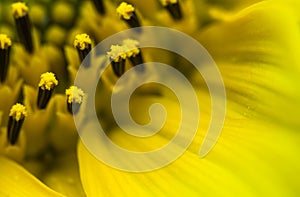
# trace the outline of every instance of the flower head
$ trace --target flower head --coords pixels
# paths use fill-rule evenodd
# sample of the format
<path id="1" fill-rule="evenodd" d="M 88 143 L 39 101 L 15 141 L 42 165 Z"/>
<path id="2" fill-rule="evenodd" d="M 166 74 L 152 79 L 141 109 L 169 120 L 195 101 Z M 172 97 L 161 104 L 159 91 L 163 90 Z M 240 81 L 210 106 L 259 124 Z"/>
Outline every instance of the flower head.
<path id="1" fill-rule="evenodd" d="M 171 0 L 128 1 L 119 3 L 108 0 L 47 2 L 29 0 L 28 3 L 1 1 L 0 36 L 0 187 L 4 189 L 0 193 L 6 196 L 100 196 L 104 195 L 113 196 L 166 196 L 187 195 L 222 196 L 226 195 L 245 196 L 296 196 L 299 192 L 298 183 L 299 179 L 295 174 L 299 173 L 299 123 L 300 99 L 299 82 L 300 62 L 298 57 L 300 40 L 299 29 L 299 18 L 300 4 L 295 0 L 272 0 L 268 1 L 252 0 L 237 1 Z M 162 48 L 142 47 L 144 40 L 160 41 L 176 47 L 179 40 L 169 39 L 169 34 L 154 34 L 146 38 L 143 26 L 163 26 L 183 32 L 202 45 L 212 57 L 225 85 L 226 95 L 226 117 L 223 125 L 213 125 L 223 130 L 214 148 L 205 158 L 199 158 L 199 146 L 206 140 L 207 130 L 212 127 L 211 122 L 212 117 L 220 115 L 222 96 L 218 94 L 210 95 L 211 89 L 218 89 L 220 85 L 214 78 L 211 69 L 214 65 L 199 52 L 201 74 L 196 70 L 188 58 Z M 121 31 L 136 27 L 132 36 L 126 36 L 102 48 L 93 50 L 94 45 Z M 187 146 L 181 156 L 161 168 L 146 172 L 139 171 L 162 161 Z M 101 155 L 124 166 L 136 169 L 135 173 L 123 171 L 96 158 L 99 149 Z M 155 62 L 169 65 L 187 81 L 171 77 L 173 73 L 155 68 Z M 99 77 L 94 99 L 89 93 L 89 78 Z M 192 130 L 192 122 L 198 123 L 191 144 L 185 145 L 185 141 Z M 190 82 L 199 106 L 192 106 L 192 101 L 186 81 Z M 83 84 L 74 83 L 81 72 L 85 74 L 82 80 L 88 82 Z M 169 152 L 160 151 L 155 155 L 155 150 L 163 150 L 175 139 L 180 139 L 171 145 Z M 105 64 L 110 65 L 101 73 L 88 71 L 98 68 L 102 68 Z M 129 157 L 121 153 L 125 150 L 143 157 Z M 160 77 L 174 88 L 166 87 L 156 79 Z M 105 132 L 91 132 L 99 123 Z M 189 42 L 185 44 L 179 50 L 193 49 Z M 187 97 L 187 104 L 180 103 L 180 96 Z M 119 96 L 118 104 L 112 105 L 115 95 Z M 195 109 L 199 110 L 200 119 L 191 112 Z M 83 140 L 87 137 L 92 140 L 89 147 Z M 94 111 L 89 108 L 92 102 L 97 119 L 92 116 Z M 203 73 L 213 77 L 206 78 Z M 176 88 L 182 93 L 177 95 Z M 10 6 L 13 12 L 7 11 Z M 180 133 L 180 128 L 186 132 Z M 150 83 L 139 84 L 145 81 Z"/>

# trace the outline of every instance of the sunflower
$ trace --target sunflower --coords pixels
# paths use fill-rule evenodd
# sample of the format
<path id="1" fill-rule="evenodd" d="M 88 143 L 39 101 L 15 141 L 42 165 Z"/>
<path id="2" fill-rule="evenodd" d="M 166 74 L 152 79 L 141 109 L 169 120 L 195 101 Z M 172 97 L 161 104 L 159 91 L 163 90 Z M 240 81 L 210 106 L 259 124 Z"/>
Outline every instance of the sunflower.
<path id="1" fill-rule="evenodd" d="M 32 0 L 24 2 L 12 2 L 4 0 L 0 4 L 1 14 L 0 23 L 0 162 L 0 196 L 174 196 L 178 195 L 201 196 L 298 196 L 300 192 L 298 186 L 300 169 L 299 164 L 300 92 L 298 87 L 300 70 L 299 51 L 300 40 L 299 27 L 299 17 L 300 4 L 295 0 L 244 0 L 240 1 L 200 0 L 160 0 L 136 1 L 94 0 L 90 1 L 70 0 Z M 226 93 L 226 117 L 219 125 L 211 125 L 212 116 L 222 114 L 223 95 L 211 94 L 211 87 L 218 89 L 221 84 L 211 81 L 212 87 L 187 58 L 161 48 L 142 47 L 142 42 L 129 36 L 110 45 L 103 51 L 97 49 L 98 44 L 121 32 L 131 29 L 139 37 L 149 38 L 146 33 L 149 26 L 164 27 L 183 33 L 199 43 L 207 50 L 214 62 L 205 62 L 209 68 L 215 64 L 220 72 Z M 97 57 L 97 65 L 109 65 L 103 72 L 92 96 L 88 91 L 88 78 L 92 78 L 93 74 L 86 76 L 86 84 L 80 85 L 76 83 L 79 72 L 96 67 L 93 56 Z M 169 65 L 176 70 L 190 82 L 198 105 L 193 105 L 193 99 L 185 82 L 168 77 L 173 73 L 152 68 L 151 62 L 158 62 Z M 114 92 L 121 98 L 115 107 L 121 112 L 127 110 L 135 124 L 120 123 L 116 119 L 112 105 Z M 167 79 L 189 101 L 183 106 L 177 92 L 153 80 Z M 152 83 L 144 84 L 132 92 L 127 91 L 135 80 L 147 78 L 146 73 L 150 73 Z M 153 40 L 175 45 L 181 41 L 169 39 L 170 34 L 154 35 Z M 168 152 L 160 152 L 151 157 L 142 156 L 165 146 L 178 136 Z M 132 158 L 114 149 L 115 145 L 130 152 L 141 153 L 142 157 Z M 207 131 L 214 126 L 222 129 L 220 136 L 211 137 Z M 165 165 L 152 168 L 180 151 L 184 150 L 179 156 Z M 99 154 L 125 167 L 116 167 L 99 159 Z M 91 134 L 96 124 L 101 124 L 104 131 L 95 136 Z M 93 121 L 88 103 L 93 103 L 97 118 Z M 195 134 L 190 143 L 185 144 L 194 128 L 196 122 Z M 185 50 L 194 50 L 187 42 L 181 46 Z M 91 139 L 92 146 L 83 141 L 87 135 Z M 164 111 L 156 106 L 157 102 L 164 107 Z M 205 143 L 215 146 L 204 147 Z M 130 77 L 123 80 L 131 71 Z M 133 93 L 127 98 L 128 93 Z"/>

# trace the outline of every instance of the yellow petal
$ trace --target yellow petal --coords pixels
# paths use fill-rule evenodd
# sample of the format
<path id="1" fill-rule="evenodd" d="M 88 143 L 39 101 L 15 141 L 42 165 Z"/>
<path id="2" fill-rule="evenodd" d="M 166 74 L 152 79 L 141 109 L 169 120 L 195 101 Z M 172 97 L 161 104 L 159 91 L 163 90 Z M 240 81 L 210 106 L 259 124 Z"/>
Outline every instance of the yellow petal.
<path id="1" fill-rule="evenodd" d="M 192 144 L 183 155 L 167 166 L 147 172 L 126 172 L 112 167 L 107 160 L 100 161 L 86 149 L 84 144 L 80 142 L 78 148 L 78 154 L 82 184 L 88 196 L 97 196 L 101 195 L 112 196 L 130 196 L 134 195 L 145 196 L 161 195 L 170 196 L 179 195 L 232 196 L 270 196 L 293 195 L 300 191 L 297 186 L 298 178 L 292 175 L 300 172 L 298 165 L 300 160 L 297 156 L 299 149 L 299 135 L 296 131 L 283 128 L 261 121 L 255 121 L 243 118 L 231 118 L 233 113 L 229 111 L 222 133 L 217 143 L 210 153 L 204 158 L 200 158 L 198 154 L 202 141 L 208 126 L 209 115 L 204 108 L 201 114 L 199 128 Z M 160 102 L 168 112 L 167 120 L 159 133 L 151 137 L 143 138 L 129 135 L 120 129 L 116 128 L 106 132 L 107 135 L 112 142 L 126 150 L 138 152 L 144 152 L 153 151 L 166 145 L 174 136 L 180 123 L 180 109 L 173 100 L 159 97 L 132 97 L 130 105 L 132 118 L 140 124 L 145 124 L 149 122 L 148 111 L 150 104 Z M 169 154 L 157 153 L 157 157 L 144 157 L 140 159 L 125 156 L 114 148 L 104 137 L 100 135 L 93 138 L 92 145 L 94 153 L 100 151 L 102 156 L 118 162 L 123 166 L 132 166 L 139 169 L 159 163 L 171 154 L 180 150 L 182 144 L 173 144 Z M 87 126 L 82 133 L 86 135 L 91 134 L 92 126 Z M 186 127 L 186 131 L 181 137 L 182 142 L 191 128 Z M 144 133 L 150 131 L 142 128 L 137 132 Z M 100 145 L 95 143 L 98 139 L 101 143 Z M 205 97 L 202 104 L 207 103 Z M 162 117 L 158 114 L 157 118 Z"/>
<path id="2" fill-rule="evenodd" d="M 127 29 L 127 28 L 126 24 L 121 21 L 118 16 L 115 10 L 116 10 L 116 4 L 114 4 L 109 1 L 104 1 L 104 4 L 107 9 L 107 13 L 103 16 L 99 16 L 98 12 L 95 10 L 94 5 L 91 1 L 86 1 L 81 5 L 80 12 L 80 17 L 78 21 L 78 25 L 82 30 L 83 31 L 78 33 L 86 33 L 89 35 L 93 35 L 94 40 L 98 42 L 102 41 L 105 38 L 121 31 Z M 100 30 L 105 28 L 105 31 Z M 86 18 L 88 18 L 91 20 L 86 20 Z"/>
<path id="3" fill-rule="evenodd" d="M 22 47 L 21 45 L 15 44 L 14 47 L 15 52 L 11 59 L 15 64 L 16 66 L 20 71 L 22 77 L 26 83 L 34 87 L 36 87 L 36 83 L 37 85 L 39 81 L 39 78 L 35 76 L 40 76 L 41 74 L 46 72 L 49 71 L 50 67 L 49 62 L 44 57 L 44 53 L 43 55 L 41 51 L 39 51 L 32 56 L 26 53 Z"/>
<path id="4" fill-rule="evenodd" d="M 12 105 L 14 105 L 16 102 L 20 93 L 21 86 L 22 84 L 22 81 L 23 80 L 15 81 L 15 82 L 16 83 L 7 85 L 5 84 L 1 84 L 0 87 L 0 95 L 4 95 L 0 97 L 0 109 L 1 109 L 3 113 L 2 118 L 1 125 L 6 127 L 7 125 L 9 115 L 9 111 Z"/>
<path id="5" fill-rule="evenodd" d="M 291 126 L 299 126 L 299 112 L 300 106 L 299 102 L 300 97 L 299 90 L 299 77 L 300 71 L 299 50 L 300 38 L 298 21 L 297 16 L 290 7 L 280 4 L 271 3 L 267 1 L 253 5 L 243 10 L 226 21 L 212 26 L 202 33 L 197 37 L 200 42 L 210 53 L 216 62 L 222 74 L 227 92 L 228 106 L 234 109 L 246 117 L 267 120 Z"/>
<path id="6" fill-rule="evenodd" d="M 207 1 L 207 5 L 208 4 L 211 6 L 215 6 L 220 7 L 224 9 L 228 9 L 232 10 L 241 9 L 249 6 L 257 2 L 263 1 L 261 0 L 241 0 L 237 1 L 233 0 L 225 0 L 227 1 L 219 0 L 214 0 L 212 1 Z M 194 1 L 197 2 L 199 1 Z"/>
<path id="7" fill-rule="evenodd" d="M 71 151 L 76 149 L 77 140 L 78 136 L 74 122 L 73 115 L 68 112 L 67 109 L 67 100 L 66 96 L 60 95 L 56 95 L 52 98 L 56 105 L 56 109 L 55 116 L 53 122 L 56 122 L 51 127 L 49 131 L 49 141 L 52 146 L 55 150 L 61 154 L 63 154 L 67 151 Z"/>
<path id="8" fill-rule="evenodd" d="M 137 195 L 144 196 L 163 195 L 167 196 L 182 195 L 227 196 L 282 196 L 286 195 L 291 196 L 296 195 L 299 191 L 297 184 L 299 181 L 299 177 L 293 175 L 300 172 L 299 165 L 299 159 L 297 156 L 299 149 L 299 134 L 269 125 L 265 125 L 261 122 L 255 122 L 235 120 L 229 120 L 226 124 L 221 137 L 215 148 L 206 158 L 201 159 L 197 154 L 187 151 L 178 159 L 166 167 L 148 172 L 140 172 L 131 173 L 112 168 L 98 160 L 89 152 L 80 141 L 78 151 L 80 170 L 83 186 L 88 196 L 97 196 L 101 195 L 110 196 L 114 196 L 118 195 L 127 196 Z M 148 143 L 138 143 L 120 130 L 117 129 L 110 132 L 110 136 L 113 141 L 129 149 L 139 150 L 152 149 L 161 144 L 168 141 L 164 138 L 158 135 L 150 139 Z M 108 146 L 107 154 L 111 154 L 111 158 L 118 159 L 126 165 L 147 165 L 154 160 L 141 160 L 134 164 L 130 159 L 126 159 L 114 152 Z M 158 155 L 158 159 L 164 155 Z"/>
<path id="9" fill-rule="evenodd" d="M 19 134 L 18 139 L 15 145 L 12 145 L 8 142 L 7 137 L 7 128 L 5 127 L 1 128 L 0 129 L 0 155 L 3 155 L 15 161 L 20 163 L 24 160 L 26 153 L 26 139 L 25 134 L 23 130 L 21 130 Z"/>
<path id="10" fill-rule="evenodd" d="M 48 133 L 47 131 L 49 131 L 53 120 L 54 120 L 54 111 L 56 108 L 56 103 L 51 98 L 46 108 L 42 110 L 39 110 L 36 103 L 37 99 L 37 88 L 26 85 L 24 87 L 24 98 L 25 96 L 24 102 L 26 107 L 28 111 L 28 116 L 24 122 L 23 128 L 26 134 L 27 144 L 27 154 L 31 156 L 35 156 L 39 154 L 45 150 L 49 144 Z"/>
<path id="11" fill-rule="evenodd" d="M 79 171 L 75 151 L 74 152 L 70 151 L 70 152 L 61 156 L 56 157 L 54 164 L 52 165 L 56 166 L 52 168 L 47 170 L 42 178 L 43 182 L 48 186 L 58 192 L 67 196 L 78 197 L 80 197 L 85 196 L 84 192 L 82 188 L 80 179 L 79 175 Z"/>
<path id="12" fill-rule="evenodd" d="M 25 169 L 14 162 L 8 159 L 1 156 L 0 157 L 0 164 L 1 162 L 0 174 L 1 178 L 0 179 L 0 189 L 1 187 L 0 194 L 2 196 L 23 197 L 32 196 L 64 196 L 50 189 L 46 186 L 25 170 Z"/>

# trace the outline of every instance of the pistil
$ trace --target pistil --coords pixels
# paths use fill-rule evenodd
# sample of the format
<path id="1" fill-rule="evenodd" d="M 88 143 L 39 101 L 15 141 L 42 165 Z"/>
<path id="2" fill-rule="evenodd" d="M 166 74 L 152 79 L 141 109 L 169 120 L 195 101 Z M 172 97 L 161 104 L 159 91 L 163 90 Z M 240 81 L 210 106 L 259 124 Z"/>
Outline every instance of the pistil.
<path id="1" fill-rule="evenodd" d="M 87 34 L 79 34 L 75 36 L 75 39 L 73 44 L 76 49 L 77 49 L 79 57 L 82 63 L 84 59 L 85 59 L 90 52 L 92 47 L 92 42 L 90 38 Z M 85 60 L 87 61 L 83 64 L 85 68 L 90 66 L 90 62 L 89 60 Z"/>
<path id="2" fill-rule="evenodd" d="M 111 62 L 112 68 L 114 72 L 114 73 L 117 77 L 121 77 L 124 74 L 125 70 L 125 65 L 127 56 L 126 53 L 126 47 L 117 45 L 112 45 L 110 49 L 112 50 L 109 52 L 107 52 L 109 58 Z"/>
<path id="3" fill-rule="evenodd" d="M 11 46 L 11 40 L 4 34 L 0 34 L 0 81 L 2 84 L 5 80 L 6 79 L 9 65 L 10 54 Z"/>
<path id="4" fill-rule="evenodd" d="M 25 106 L 19 103 L 18 103 L 13 106 L 12 107 L 9 114 L 9 119 L 7 129 L 7 136 L 8 142 L 12 145 L 13 145 L 17 142 L 20 131 L 25 118 L 27 116 L 27 112 Z"/>
<path id="5" fill-rule="evenodd" d="M 134 6 L 131 4 L 125 3 L 127 2 L 122 2 L 118 7 L 116 10 L 119 15 L 123 21 L 124 20 L 131 28 L 140 27 L 140 25 L 141 27 L 140 22 L 136 14 Z"/>
<path id="6" fill-rule="evenodd" d="M 37 105 L 39 109 L 45 109 L 50 99 L 54 89 L 58 84 L 58 82 L 54 74 L 50 72 L 46 72 L 41 75 L 41 79 L 39 83 L 38 97 L 37 101 Z"/>
<path id="7" fill-rule="evenodd" d="M 70 88 L 65 91 L 65 93 L 67 97 L 67 108 L 69 113 L 75 115 L 77 114 L 83 101 L 85 95 L 83 91 L 79 88 L 75 86 L 71 86 Z"/>
<path id="8" fill-rule="evenodd" d="M 12 4 L 13 15 L 14 17 L 18 35 L 21 43 L 23 44 L 25 48 L 29 53 L 33 53 L 34 48 L 33 45 L 33 41 L 31 29 L 31 24 L 28 13 L 28 7 L 22 2 L 18 2 Z"/>
<path id="9" fill-rule="evenodd" d="M 139 43 L 137 40 L 129 39 L 125 39 L 127 40 L 123 40 L 123 46 L 127 48 L 127 53 L 126 51 L 127 56 L 133 65 L 134 66 L 136 66 L 140 64 L 143 64 L 144 62 L 141 50 L 139 47 L 138 49 Z M 139 67 L 138 71 L 142 72 L 144 71 L 144 67 L 142 66 Z"/>

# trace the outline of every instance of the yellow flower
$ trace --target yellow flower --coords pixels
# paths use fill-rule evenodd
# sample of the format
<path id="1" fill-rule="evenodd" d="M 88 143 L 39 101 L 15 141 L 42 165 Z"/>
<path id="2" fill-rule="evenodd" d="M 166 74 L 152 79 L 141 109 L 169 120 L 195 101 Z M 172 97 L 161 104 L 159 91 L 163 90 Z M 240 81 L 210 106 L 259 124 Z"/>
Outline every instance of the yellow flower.
<path id="1" fill-rule="evenodd" d="M 69 0 L 49 2 L 42 0 L 29 1 L 24 4 L 13 4 L 12 12 L 8 12 L 12 2 L 4 0 L 0 4 L 0 61 L 1 65 L 0 100 L 1 127 L 0 132 L 0 196 L 175 196 L 179 195 L 198 196 L 298 196 L 300 192 L 298 185 L 299 164 L 300 92 L 298 87 L 300 70 L 299 52 L 300 36 L 299 32 L 300 4 L 295 0 L 276 0 L 262 1 L 258 0 L 226 1 L 183 0 L 145 1 L 128 0 L 124 3 L 106 0 L 81 1 Z M 221 116 L 222 109 L 212 110 L 213 105 L 222 106 L 222 95 L 211 95 L 211 89 L 223 84 L 211 80 L 212 87 L 186 58 L 162 49 L 140 47 L 139 41 L 127 36 L 117 43 L 111 43 L 111 48 L 98 58 L 96 44 L 113 35 L 129 28 L 148 25 L 162 26 L 178 30 L 187 34 L 205 47 L 215 61 L 224 81 L 226 93 L 226 117 L 223 125 L 213 125 L 222 128 L 222 132 L 214 147 L 200 151 L 204 143 L 215 144 L 215 139 L 206 137 L 213 116 Z M 159 84 L 151 83 L 137 88 L 131 96 L 127 106 L 120 102 L 117 107 L 120 112 L 129 109 L 131 117 L 138 125 L 117 122 L 111 108 L 111 94 L 118 94 L 126 101 L 126 87 L 132 87 L 135 81 L 147 79 L 145 72 L 151 73 L 150 82 L 156 70 L 150 66 L 139 67 L 142 62 L 160 62 L 173 66 L 192 84 L 199 106 L 194 106 L 187 85 L 181 81 L 172 80 L 171 84 L 179 89 L 191 104 L 182 106 L 177 93 Z M 87 83 L 77 87 L 78 73 L 105 64 L 110 65 L 103 72 L 94 96 L 84 91 L 90 86 L 88 78 L 99 77 L 97 72 L 84 76 Z M 166 165 L 156 166 L 182 150 L 186 146 L 184 152 Z M 193 122 L 199 123 L 190 145 L 185 143 L 194 129 Z M 170 144 L 168 152 L 159 151 L 150 158 L 144 155 L 166 147 Z M 93 122 L 93 113 L 88 106 L 94 102 L 98 120 Z M 141 153 L 141 157 L 128 156 L 114 146 L 133 153 Z M 99 154 L 125 168 L 120 168 L 100 159 Z M 105 132 L 92 133 L 99 122 Z M 136 34 L 142 37 L 146 30 L 136 28 Z M 131 67 L 137 68 L 135 73 L 126 78 Z M 180 42 L 168 39 L 169 34 L 163 34 L 165 42 Z M 167 79 L 172 73 L 167 72 L 159 75 Z M 156 106 L 157 102 L 164 106 L 166 113 Z M 85 137 L 90 137 L 92 145 L 86 144 Z M 195 109 L 200 112 L 200 118 L 193 113 Z M 125 76 L 120 86 L 114 85 Z M 178 136 L 178 142 L 168 144 Z M 191 46 L 181 46 L 185 50 Z M 179 129 L 186 131 L 178 134 Z M 120 114 L 122 120 L 128 120 Z"/>

